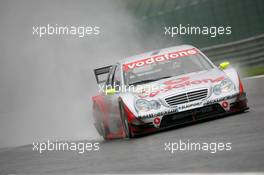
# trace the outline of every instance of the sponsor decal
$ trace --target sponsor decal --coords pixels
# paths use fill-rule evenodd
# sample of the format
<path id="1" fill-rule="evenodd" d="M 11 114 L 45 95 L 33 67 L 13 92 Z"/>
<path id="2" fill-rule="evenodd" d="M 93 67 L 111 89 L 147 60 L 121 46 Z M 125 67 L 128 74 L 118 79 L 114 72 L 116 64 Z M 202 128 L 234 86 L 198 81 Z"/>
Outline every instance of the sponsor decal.
<path id="1" fill-rule="evenodd" d="M 154 122 L 157 126 L 160 122 L 160 118 L 155 118 L 154 121 Z"/>
<path id="2" fill-rule="evenodd" d="M 153 122 L 155 127 L 158 127 L 160 125 L 161 121 L 162 120 L 158 117 L 155 117 L 157 118 L 154 118 Z"/>
<path id="3" fill-rule="evenodd" d="M 196 103 L 187 104 L 180 106 L 178 106 L 178 110 L 180 111 L 194 107 L 198 106 L 202 104 L 202 102 L 194 102 Z"/>
<path id="4" fill-rule="evenodd" d="M 223 101 L 221 104 L 221 105 L 225 110 L 229 110 L 230 108 L 229 102 L 227 101 Z"/>
<path id="5" fill-rule="evenodd" d="M 222 106 L 223 108 L 227 108 L 229 104 L 227 103 L 229 102 L 226 101 L 222 102 Z"/>
<path id="6" fill-rule="evenodd" d="M 219 82 L 225 79 L 224 75 L 216 78 L 209 78 L 197 80 L 192 80 L 188 77 L 186 76 L 184 77 L 178 78 L 173 80 L 169 80 L 164 82 L 163 83 L 158 89 L 152 92 L 149 92 L 149 94 L 140 94 L 140 97 L 153 97 L 160 93 L 161 92 L 165 92 L 170 91 L 170 90 L 179 88 L 186 87 L 198 84 L 215 83 Z"/>
<path id="7" fill-rule="evenodd" d="M 159 128 L 159 127 L 161 123 L 161 117 L 160 116 L 156 116 L 158 117 L 154 118 L 153 123 L 154 127 Z"/>
<path id="8" fill-rule="evenodd" d="M 237 93 L 223 97 L 212 100 L 207 101 L 204 105 L 204 106 L 213 104 L 223 101 L 235 98 L 240 94 L 238 93 Z M 223 107 L 223 104 L 222 105 Z"/>
<path id="9" fill-rule="evenodd" d="M 137 116 L 139 117 L 136 118 L 140 119 L 155 118 L 153 117 L 163 116 L 165 115 L 174 113 L 179 112 L 177 107 L 174 107 L 176 108 L 166 110 L 164 111 L 157 112 L 153 113 L 155 112 L 149 114 Z"/>
<path id="10" fill-rule="evenodd" d="M 194 48 L 186 50 L 185 50 L 174 52 L 169 53 L 161 55 L 153 56 L 149 58 L 144 59 L 129 63 L 123 65 L 123 68 L 126 72 L 132 69 L 145 66 L 145 65 L 149 65 L 158 62 L 163 62 L 169 60 L 171 60 L 186 56 L 193 55 L 197 54 L 199 52 Z"/>

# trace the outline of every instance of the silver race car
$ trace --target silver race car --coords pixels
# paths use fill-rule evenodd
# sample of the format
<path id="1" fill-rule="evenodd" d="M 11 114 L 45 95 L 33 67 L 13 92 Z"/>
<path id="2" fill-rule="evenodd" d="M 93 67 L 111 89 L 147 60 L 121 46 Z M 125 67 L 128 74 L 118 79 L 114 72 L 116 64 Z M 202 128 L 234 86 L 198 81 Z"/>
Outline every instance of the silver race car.
<path id="1" fill-rule="evenodd" d="M 190 45 L 183 45 L 181 46 L 173 47 L 145 53 L 122 60 L 113 65 L 94 70 L 99 88 L 99 93 L 93 97 L 93 106 L 95 126 L 100 134 L 106 139 L 110 139 L 124 137 L 130 137 L 163 129 L 200 120 L 248 110 L 246 94 L 244 91 L 243 85 L 236 70 L 228 64 L 230 62 L 223 62 L 219 66 L 215 66 L 200 50 Z"/>

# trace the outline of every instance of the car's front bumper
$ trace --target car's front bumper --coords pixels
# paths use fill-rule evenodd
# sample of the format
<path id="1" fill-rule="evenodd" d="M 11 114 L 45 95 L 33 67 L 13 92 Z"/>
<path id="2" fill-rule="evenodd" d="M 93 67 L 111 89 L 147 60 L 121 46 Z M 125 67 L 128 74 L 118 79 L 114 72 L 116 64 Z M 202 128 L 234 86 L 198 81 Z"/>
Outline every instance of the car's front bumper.
<path id="1" fill-rule="evenodd" d="M 201 107 L 181 112 L 177 112 L 169 114 L 163 115 L 161 118 L 160 125 L 159 123 L 158 127 L 153 123 L 155 122 L 147 122 L 143 123 L 140 125 L 136 125 L 132 123 L 131 124 L 131 128 L 134 135 L 138 135 L 152 132 L 176 126 L 194 122 L 202 120 L 211 118 L 215 118 L 231 114 L 244 111 L 248 109 L 247 102 L 246 94 L 244 93 L 239 95 L 238 95 L 232 99 L 228 100 L 230 101 L 225 100 L 219 101 L 215 103 L 206 105 Z M 228 106 L 222 106 L 227 102 L 228 102 Z"/>

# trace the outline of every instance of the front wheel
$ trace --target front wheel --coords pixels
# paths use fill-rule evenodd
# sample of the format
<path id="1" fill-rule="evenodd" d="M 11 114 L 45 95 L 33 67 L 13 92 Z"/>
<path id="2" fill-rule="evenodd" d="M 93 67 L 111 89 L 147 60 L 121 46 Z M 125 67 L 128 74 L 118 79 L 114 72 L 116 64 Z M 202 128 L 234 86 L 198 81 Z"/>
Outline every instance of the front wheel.
<path id="1" fill-rule="evenodd" d="M 123 129 L 125 133 L 125 137 L 128 138 L 132 138 L 134 137 L 133 133 L 131 129 L 131 126 L 127 119 L 127 113 L 125 111 L 124 106 L 120 101 L 120 115 Z"/>

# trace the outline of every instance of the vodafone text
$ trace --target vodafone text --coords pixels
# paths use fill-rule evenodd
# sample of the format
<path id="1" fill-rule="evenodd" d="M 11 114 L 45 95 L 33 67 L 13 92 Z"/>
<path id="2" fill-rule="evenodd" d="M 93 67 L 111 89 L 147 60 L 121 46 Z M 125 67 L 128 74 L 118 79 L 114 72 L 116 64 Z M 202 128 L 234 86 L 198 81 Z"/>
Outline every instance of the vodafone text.
<path id="1" fill-rule="evenodd" d="M 174 52 L 169 53 L 162 55 L 155 56 L 148 58 L 140 60 L 133 62 L 128 63 L 123 65 L 124 70 L 127 71 L 131 69 L 132 69 L 140 67 L 147 65 L 152 64 L 156 62 L 161 62 L 178 58 L 186 56 L 193 55 L 197 54 L 199 52 L 194 48 L 186 50 L 185 50 Z"/>

